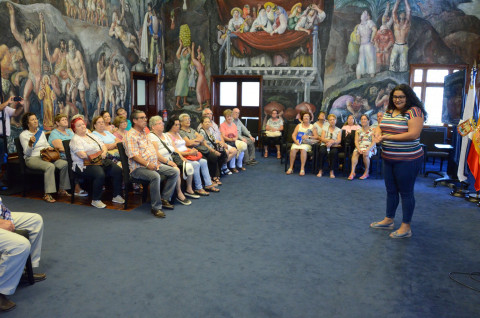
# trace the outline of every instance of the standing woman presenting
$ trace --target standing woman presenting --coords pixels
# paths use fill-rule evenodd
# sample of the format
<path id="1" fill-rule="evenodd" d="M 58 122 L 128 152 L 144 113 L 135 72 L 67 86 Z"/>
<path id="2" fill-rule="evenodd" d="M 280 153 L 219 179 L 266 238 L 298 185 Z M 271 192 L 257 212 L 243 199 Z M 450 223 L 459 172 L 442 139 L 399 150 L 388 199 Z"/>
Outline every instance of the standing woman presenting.
<path id="1" fill-rule="evenodd" d="M 393 230 L 395 213 L 401 196 L 403 217 L 401 226 L 395 231 L 390 234 L 390 238 L 409 238 L 412 234 L 410 225 L 415 205 L 414 190 L 415 180 L 420 170 L 424 154 L 420 142 L 420 134 L 427 116 L 424 106 L 409 86 L 405 84 L 400 84 L 394 88 L 390 94 L 388 107 L 382 120 L 375 133 L 376 142 L 382 142 L 382 157 L 384 161 L 384 176 L 387 193 L 386 216 L 382 221 L 371 223 L 370 228 Z"/>

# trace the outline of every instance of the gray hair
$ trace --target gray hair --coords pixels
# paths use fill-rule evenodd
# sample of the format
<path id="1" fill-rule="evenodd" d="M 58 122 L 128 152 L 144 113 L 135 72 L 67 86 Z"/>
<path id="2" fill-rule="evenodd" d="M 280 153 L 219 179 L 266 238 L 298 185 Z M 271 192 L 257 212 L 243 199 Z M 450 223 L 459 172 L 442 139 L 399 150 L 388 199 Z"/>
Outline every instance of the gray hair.
<path id="1" fill-rule="evenodd" d="M 182 122 L 184 118 L 188 117 L 189 119 L 190 117 L 188 114 L 184 113 L 182 113 L 179 117 L 179 121 Z"/>
<path id="2" fill-rule="evenodd" d="M 158 116 L 155 116 L 151 117 L 149 121 L 149 126 L 151 130 L 155 124 L 160 121 L 162 121 L 162 117 L 161 117 L 157 115 Z"/>

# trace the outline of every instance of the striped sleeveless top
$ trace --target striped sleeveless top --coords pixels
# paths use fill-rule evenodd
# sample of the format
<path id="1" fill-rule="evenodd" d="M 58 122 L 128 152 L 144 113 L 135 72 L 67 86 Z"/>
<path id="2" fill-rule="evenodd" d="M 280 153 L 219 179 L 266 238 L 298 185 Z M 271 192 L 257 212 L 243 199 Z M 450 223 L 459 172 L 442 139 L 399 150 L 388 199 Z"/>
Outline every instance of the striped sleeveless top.
<path id="1" fill-rule="evenodd" d="M 383 140 L 382 145 L 382 158 L 389 160 L 396 160 L 409 161 L 414 160 L 423 156 L 423 150 L 420 144 L 420 138 L 414 139 L 416 140 L 402 141 Z M 392 112 L 386 112 L 380 124 L 380 127 L 382 131 L 382 135 L 394 135 L 408 132 L 408 121 L 413 118 L 418 117 L 422 117 L 422 112 L 420 108 L 414 106 L 404 113 L 406 114 L 400 114 L 392 118 Z"/>

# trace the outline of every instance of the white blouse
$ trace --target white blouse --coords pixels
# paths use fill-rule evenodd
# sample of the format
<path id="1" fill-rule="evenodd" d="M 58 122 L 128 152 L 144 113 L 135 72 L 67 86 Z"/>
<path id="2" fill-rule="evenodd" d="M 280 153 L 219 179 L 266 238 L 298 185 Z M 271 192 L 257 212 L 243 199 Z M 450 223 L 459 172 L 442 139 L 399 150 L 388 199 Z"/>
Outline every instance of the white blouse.
<path id="1" fill-rule="evenodd" d="M 72 159 L 72 170 L 75 171 L 77 166 L 82 172 L 85 167 L 82 157 L 81 159 L 76 153 L 82 151 L 84 151 L 88 155 L 94 154 L 101 150 L 104 144 L 98 137 L 88 132 L 85 137 L 80 137 L 79 135 L 75 134 L 73 138 L 71 139 L 70 143 L 70 147 Z"/>

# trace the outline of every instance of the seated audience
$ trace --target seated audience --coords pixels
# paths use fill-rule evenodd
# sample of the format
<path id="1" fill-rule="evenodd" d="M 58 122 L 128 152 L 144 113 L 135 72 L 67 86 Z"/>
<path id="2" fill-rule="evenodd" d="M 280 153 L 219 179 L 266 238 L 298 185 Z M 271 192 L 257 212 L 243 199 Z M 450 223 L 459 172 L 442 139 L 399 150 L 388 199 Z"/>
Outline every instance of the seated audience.
<path id="1" fill-rule="evenodd" d="M 207 161 L 203 159 L 201 153 L 196 149 L 186 147 L 186 141 L 179 135 L 180 123 L 178 119 L 173 117 L 168 120 L 166 127 L 168 137 L 170 138 L 174 147 L 175 151 L 187 159 L 187 161 L 193 165 L 194 171 L 194 177 L 193 179 L 195 188 L 194 193 L 203 196 L 207 196 L 210 194 L 206 191 L 218 192 L 219 190 L 213 184 L 209 173 Z M 192 194 L 188 191 L 185 191 L 185 195 Z M 202 185 L 202 178 L 205 185 L 205 190 Z"/>
<path id="2" fill-rule="evenodd" d="M 118 140 L 122 141 L 125 139 L 127 131 L 126 129 L 128 124 L 126 118 L 122 116 L 116 116 L 113 123 L 116 128 L 113 134 Z"/>
<path id="3" fill-rule="evenodd" d="M 221 174 L 218 168 L 218 158 L 221 154 L 213 149 L 213 153 L 206 144 L 204 137 L 196 131 L 190 126 L 191 119 L 188 114 L 183 113 L 179 117 L 180 124 L 180 128 L 179 133 L 186 142 L 186 146 L 197 149 L 207 161 L 210 175 L 215 186 L 216 185 L 214 180 Z"/>
<path id="4" fill-rule="evenodd" d="M 149 181 L 150 196 L 151 200 L 151 213 L 156 217 L 161 218 L 165 218 L 165 214 L 161 208 L 172 209 L 175 207 L 169 202 L 175 189 L 179 174 L 179 171 L 167 165 L 161 163 L 158 158 L 156 149 L 148 137 L 145 131 L 147 123 L 147 115 L 142 111 L 138 110 L 134 110 L 131 115 L 132 127 L 128 132 L 124 142 L 126 154 L 129 159 L 129 163 L 130 175 L 137 179 Z M 166 176 L 166 182 L 162 191 L 161 187 L 161 175 Z"/>
<path id="5" fill-rule="evenodd" d="M 56 128 L 52 130 L 49 136 L 48 141 L 51 146 L 58 150 L 60 154 L 60 158 L 66 160 L 65 150 L 63 146 L 63 140 L 71 140 L 74 135 L 73 131 L 69 127 L 67 115 L 60 113 L 55 116 L 54 120 Z M 75 195 L 81 197 L 89 195 L 85 190 L 81 189 L 80 185 L 76 182 L 75 189 Z"/>
<path id="6" fill-rule="evenodd" d="M 105 130 L 113 134 L 116 129 L 116 128 L 111 122 L 111 117 L 109 112 L 105 110 L 101 112 L 100 115 L 104 120 L 105 126 Z"/>
<path id="7" fill-rule="evenodd" d="M 121 116 L 127 118 L 127 127 L 124 129 L 127 131 L 131 130 L 132 124 L 129 118 L 128 120 L 128 115 L 126 110 L 123 108 L 121 107 L 116 110 L 116 116 Z"/>
<path id="8" fill-rule="evenodd" d="M 221 167 L 221 171 L 222 175 L 228 175 L 233 173 L 227 168 L 227 163 L 233 161 L 233 166 L 235 166 L 235 162 L 237 153 L 237 149 L 225 143 L 221 133 L 219 127 L 213 120 L 213 111 L 209 108 L 207 108 L 202 111 L 202 116 L 210 118 L 211 124 L 209 129 L 211 134 L 215 137 L 216 144 L 225 149 L 228 155 L 227 162 Z M 198 128 L 201 129 L 200 125 Z"/>
<path id="9" fill-rule="evenodd" d="M 328 156 L 328 163 L 330 174 L 330 178 L 335 178 L 334 170 L 337 164 L 338 160 L 338 151 L 341 146 L 341 137 L 342 139 L 341 129 L 335 126 L 337 118 L 334 114 L 329 114 L 327 118 L 328 118 L 329 127 L 325 130 L 323 130 L 321 138 L 322 143 L 320 147 L 319 156 L 319 172 L 316 177 L 322 177 L 323 171 L 324 158 Z"/>
<path id="10" fill-rule="evenodd" d="M 62 159 L 59 159 L 52 163 L 42 160 L 40 155 L 40 151 L 45 148 L 54 149 L 48 142 L 44 132 L 38 128 L 38 120 L 35 114 L 27 111 L 22 117 L 22 126 L 24 130 L 19 137 L 24 152 L 25 162 L 26 166 L 32 169 L 36 169 L 44 171 L 44 189 L 45 193 L 43 199 L 47 202 L 52 203 L 56 202 L 50 194 L 56 192 L 55 169 L 60 170 L 60 182 L 58 194 L 70 196 L 70 195 L 66 190 L 70 190 L 70 182 L 68 172 L 68 162 Z"/>
<path id="11" fill-rule="evenodd" d="M 328 121 L 326 121 L 326 114 L 324 111 L 320 111 L 318 116 L 318 120 L 313 124 L 313 129 L 316 130 L 317 135 L 317 139 L 320 143 L 321 141 L 322 130 L 328 129 L 329 125 Z"/>
<path id="12" fill-rule="evenodd" d="M 360 126 L 356 124 L 355 119 L 353 115 L 348 115 L 346 123 L 343 125 L 342 130 L 344 130 L 346 131 L 345 136 L 348 136 L 353 131 L 359 130 Z"/>
<path id="13" fill-rule="evenodd" d="M 217 175 L 211 179 L 217 184 L 221 186 L 220 175 L 220 169 L 226 164 L 227 160 L 227 154 L 225 149 L 217 143 L 215 138 L 212 133 L 210 129 L 212 125 L 211 121 L 209 117 L 202 117 L 199 127 L 199 131 L 201 135 L 204 139 L 204 145 L 208 148 L 209 152 L 215 154 L 217 160 L 216 163 L 216 169 Z"/>
<path id="14" fill-rule="evenodd" d="M 39 267 L 44 227 L 42 218 L 39 214 L 22 212 L 11 212 L 2 202 L 0 197 L 1 212 L 0 217 L 0 254 L 0 268 L 2 269 L 0 277 L 0 311 L 6 312 L 15 308 L 17 305 L 6 297 L 14 294 L 24 272 L 25 264 L 28 257 L 31 256 L 32 267 Z M 46 275 L 38 273 L 34 275 L 35 283 L 46 279 Z M 14 233 L 15 230 L 26 230 L 29 235 L 28 241 L 24 236 Z"/>
<path id="15" fill-rule="evenodd" d="M 249 130 L 247 129 L 239 118 L 240 116 L 240 111 L 237 107 L 232 110 L 232 114 L 233 122 L 237 128 L 237 133 L 238 139 L 246 143 L 247 143 L 247 149 L 245 152 L 245 164 L 250 165 L 254 165 L 258 163 L 255 159 L 255 138 L 251 134 Z"/>
<path id="16" fill-rule="evenodd" d="M 377 122 L 376 122 L 372 125 L 371 126 L 371 127 L 376 128 L 381 122 L 384 115 L 385 114 L 381 111 L 379 111 L 376 116 L 377 120 Z"/>
<path id="17" fill-rule="evenodd" d="M 369 178 L 369 172 L 370 160 L 371 156 L 376 153 L 376 145 L 373 141 L 374 134 L 375 128 L 369 126 L 369 117 L 365 114 L 361 116 L 361 129 L 356 130 L 355 137 L 355 149 L 352 155 L 352 168 L 348 180 L 353 180 L 355 177 L 355 169 L 358 162 L 359 156 L 362 156 L 365 167 L 364 173 L 359 179 L 363 180 Z"/>
<path id="18" fill-rule="evenodd" d="M 278 110 L 273 109 L 271 113 L 271 118 L 269 118 L 267 122 L 265 127 L 266 131 L 265 136 L 263 141 L 264 143 L 264 157 L 267 158 L 268 156 L 268 146 L 275 146 L 277 150 L 277 159 L 281 159 L 280 145 L 282 141 L 282 132 L 284 128 L 283 125 L 283 119 L 279 118 L 278 114 Z"/>
<path id="19" fill-rule="evenodd" d="M 238 131 L 237 127 L 233 121 L 232 110 L 228 109 L 223 112 L 225 120 L 220 126 L 220 131 L 223 138 L 226 144 L 237 149 L 236 161 L 232 159 L 229 163 L 230 170 L 234 173 L 239 173 L 238 169 L 243 171 L 247 170 L 243 166 L 243 160 L 245 153 L 246 147 L 245 142 L 239 140 L 238 135 Z"/>
<path id="20" fill-rule="evenodd" d="M 114 160 L 116 162 L 118 162 L 120 158 L 117 146 L 117 143 L 121 142 L 121 140 L 115 137 L 112 133 L 107 130 L 105 124 L 103 117 L 99 116 L 95 116 L 92 120 L 92 125 L 93 135 L 97 136 L 104 144 L 107 149 L 108 153 L 107 154 L 107 158 Z"/>
<path id="21" fill-rule="evenodd" d="M 122 171 L 120 167 L 115 164 L 110 160 L 106 158 L 107 154 L 107 149 L 102 140 L 92 133 L 87 132 L 86 124 L 82 118 L 77 118 L 71 121 L 71 127 L 75 134 L 70 142 L 70 147 L 72 159 L 72 170 L 78 175 L 83 178 L 92 180 L 92 205 L 97 208 L 105 208 L 106 206 L 101 200 L 104 184 L 105 186 L 105 177 L 108 176 L 112 178 L 113 194 L 112 202 L 117 203 L 125 203 L 124 199 L 121 197 Z"/>
<path id="22" fill-rule="evenodd" d="M 307 157 L 307 153 L 312 150 L 312 145 L 308 143 L 318 140 L 317 131 L 313 129 L 313 125 L 309 122 L 311 121 L 310 113 L 303 110 L 300 114 L 300 118 L 303 120 L 298 124 L 292 134 L 292 138 L 294 143 L 291 148 L 290 153 L 290 164 L 289 168 L 286 173 L 288 175 L 293 173 L 293 169 L 297 152 L 300 151 L 301 167 L 299 175 L 304 177 L 305 173 L 304 169 Z"/>
<path id="23" fill-rule="evenodd" d="M 161 163 L 168 165 L 179 171 L 176 187 L 177 195 L 176 200 L 184 205 L 190 205 L 191 201 L 187 199 L 182 191 L 181 187 L 182 181 L 181 183 L 180 173 L 183 166 L 178 166 L 173 160 L 171 155 L 175 150 L 171 143 L 171 140 L 164 133 L 164 124 L 161 116 L 154 116 L 149 119 L 150 132 L 147 136 L 154 145 L 157 150 L 157 155 Z M 187 182 L 186 191 L 189 191 L 191 195 L 195 198 L 199 198 L 200 197 L 193 192 L 192 185 L 193 175 L 191 175 L 186 177 Z M 180 155 L 182 160 L 186 161 L 187 160 Z"/>

